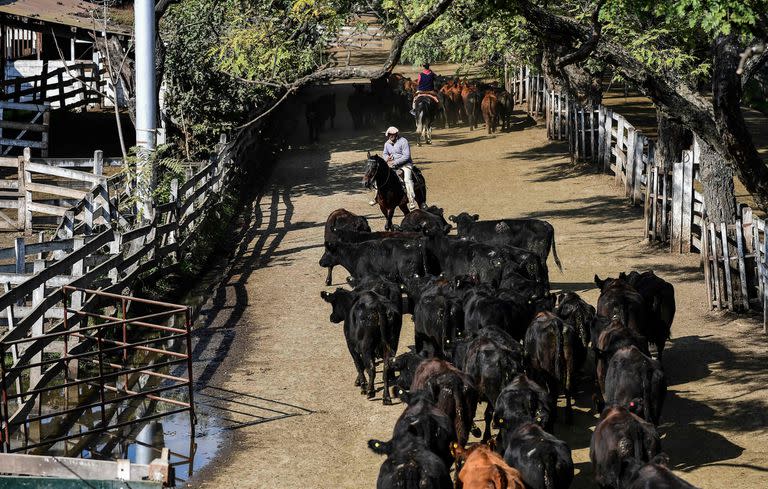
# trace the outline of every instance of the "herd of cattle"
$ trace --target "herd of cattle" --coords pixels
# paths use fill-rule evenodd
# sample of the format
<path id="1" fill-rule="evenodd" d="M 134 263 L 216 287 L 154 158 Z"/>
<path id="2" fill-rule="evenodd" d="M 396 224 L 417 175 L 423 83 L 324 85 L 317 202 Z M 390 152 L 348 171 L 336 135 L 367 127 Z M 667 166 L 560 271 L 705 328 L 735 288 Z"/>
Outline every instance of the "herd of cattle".
<path id="1" fill-rule="evenodd" d="M 411 211 L 395 232 L 372 232 L 365 218 L 340 209 L 330 214 L 325 226 L 325 250 L 319 265 L 328 268 L 327 285 L 331 284 L 333 266 L 340 265 L 348 271 L 351 290 L 341 288 L 320 294 L 332 306 L 331 323 L 343 323 L 344 336 L 358 375 L 354 382 L 369 399 L 376 396 L 376 363 L 381 360 L 384 404 L 389 406 L 396 395 L 406 406 L 389 441 L 369 440 L 370 450 L 386 456 L 379 473 L 377 488 L 473 488 L 567 489 L 575 474 L 569 446 L 553 434 L 559 395 L 565 396 L 564 421 L 572 422 L 571 399 L 578 380 L 587 378 L 594 387 L 593 408 L 601 414 L 591 440 L 590 455 L 596 482 L 603 489 L 679 489 L 694 487 L 669 471 L 657 429 L 667 388 L 660 360 L 675 313 L 674 287 L 651 272 L 621 274 L 616 278 L 594 279 L 601 292 L 596 309 L 573 292 L 551 295 L 546 261 L 551 251 L 559 269 L 553 226 L 538 219 L 479 220 L 479 216 L 464 213 L 448 218 L 457 225 L 457 236 L 447 235 L 452 227 L 439 208 Z M 396 357 L 404 313 L 412 314 L 415 333 L 413 349 Z M 483 431 L 473 423 L 479 401 L 485 403 Z M 468 444 L 470 434 L 481 438 L 481 442 Z M 455 482 L 449 475 L 455 463 Z"/>
<path id="2" fill-rule="evenodd" d="M 488 133 L 493 133 L 499 128 L 506 130 L 510 127 L 514 101 L 510 93 L 494 84 L 488 84 L 455 78 L 437 77 L 435 84 L 441 108 L 441 115 L 446 128 L 464 123 L 473 131 L 481 120 L 485 122 Z M 369 85 L 353 84 L 353 93 L 348 96 L 347 105 L 355 129 L 359 129 L 393 125 L 404 126 L 415 119 L 409 114 L 417 85 L 415 81 L 397 73 L 392 73 L 386 77 L 372 80 Z M 334 94 L 325 94 L 306 102 L 305 110 L 310 142 L 317 141 L 319 132 L 328 120 L 332 128 L 336 113 L 336 103 Z"/>

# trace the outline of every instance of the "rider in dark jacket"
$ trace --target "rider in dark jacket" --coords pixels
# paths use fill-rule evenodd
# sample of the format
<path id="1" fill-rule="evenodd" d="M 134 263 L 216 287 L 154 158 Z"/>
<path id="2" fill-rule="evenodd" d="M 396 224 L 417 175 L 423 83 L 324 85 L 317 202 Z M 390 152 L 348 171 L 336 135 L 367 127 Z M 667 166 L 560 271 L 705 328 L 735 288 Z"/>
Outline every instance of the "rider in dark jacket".
<path id="1" fill-rule="evenodd" d="M 429 63 L 423 63 L 423 71 L 419 74 L 418 81 L 417 91 L 413 98 L 411 114 L 415 116 L 416 101 L 419 95 L 426 94 L 432 95 L 437 100 L 437 93 L 435 89 L 435 79 L 437 75 L 432 71 L 431 71 Z"/>

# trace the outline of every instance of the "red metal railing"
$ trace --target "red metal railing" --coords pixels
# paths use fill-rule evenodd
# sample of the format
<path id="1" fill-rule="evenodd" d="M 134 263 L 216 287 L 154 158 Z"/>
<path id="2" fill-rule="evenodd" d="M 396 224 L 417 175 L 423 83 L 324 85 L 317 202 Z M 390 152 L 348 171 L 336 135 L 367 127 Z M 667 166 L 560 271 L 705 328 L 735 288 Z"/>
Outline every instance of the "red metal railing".
<path id="1" fill-rule="evenodd" d="M 40 449 L 79 438 L 107 433 L 111 436 L 120 436 L 110 431 L 174 414 L 189 412 L 193 441 L 195 418 L 193 395 L 191 333 L 191 309 L 185 306 L 69 286 L 61 288 L 64 318 L 38 335 L 0 342 L 0 443 L 4 452 L 16 452 Z M 131 404 L 151 400 L 156 410 L 121 421 L 119 413 Z M 38 355 L 52 344 L 60 346 L 58 354 Z M 85 308 L 75 309 L 69 306 L 74 295 Z M 15 363 L 7 365 L 12 348 L 17 354 Z M 135 309 L 141 309 L 136 317 L 129 317 Z M 91 425 L 77 418 L 90 419 Z"/>

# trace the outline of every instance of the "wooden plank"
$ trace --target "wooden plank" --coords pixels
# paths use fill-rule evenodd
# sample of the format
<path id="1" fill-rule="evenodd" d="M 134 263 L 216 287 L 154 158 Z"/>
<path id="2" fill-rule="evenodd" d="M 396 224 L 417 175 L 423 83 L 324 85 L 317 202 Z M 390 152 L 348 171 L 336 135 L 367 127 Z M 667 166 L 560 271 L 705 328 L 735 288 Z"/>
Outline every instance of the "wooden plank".
<path id="1" fill-rule="evenodd" d="M 44 124 L 27 123 L 23 122 L 12 121 L 4 120 L 0 120 L 0 128 L 7 129 L 24 130 L 36 132 L 42 132 L 48 130 L 48 126 Z"/>
<path id="2" fill-rule="evenodd" d="M 681 229 L 681 251 L 688 254 L 691 250 L 690 243 L 693 199 L 692 197 L 693 187 L 693 159 L 691 151 L 683 151 L 683 179 L 682 186 Z"/>
<path id="3" fill-rule="evenodd" d="M 632 204 L 635 205 L 642 201 L 642 177 L 644 173 L 644 162 L 643 155 L 645 144 L 647 139 L 643 134 L 636 133 L 636 140 L 634 150 L 634 170 L 632 196 Z"/>
<path id="4" fill-rule="evenodd" d="M 711 264 L 709 248 L 709 238 L 707 225 L 702 226 L 702 255 L 703 259 L 705 283 L 707 291 L 707 296 L 708 304 L 710 311 L 713 307 L 713 299 L 714 295 L 711 276 Z"/>
<path id="5" fill-rule="evenodd" d="M 68 273 L 74 263 L 93 253 L 100 248 L 114 239 L 114 232 L 110 229 L 98 234 L 82 248 L 74 251 L 44 270 L 39 274 L 26 281 L 11 291 L 11 293 L 0 296 L 0 309 L 6 308 L 9 304 L 14 302 L 19 297 L 23 297 L 29 294 L 35 287 L 57 275 Z M 0 341 L 8 339 L 19 339 L 17 338 L 10 338 L 6 335 Z"/>
<path id="6" fill-rule="evenodd" d="M 655 183 L 654 192 L 652 201 L 651 218 L 651 225 L 652 235 L 654 240 L 658 239 L 657 225 L 658 215 L 658 205 L 659 175 L 658 168 L 654 166 L 653 171 L 653 180 Z"/>
<path id="7" fill-rule="evenodd" d="M 683 226 L 682 222 L 683 216 L 683 163 L 672 163 L 672 225 L 670 231 L 670 241 L 669 245 L 672 253 L 680 253 L 682 250 L 682 238 Z"/>
<path id="8" fill-rule="evenodd" d="M 62 196 L 71 198 L 80 199 L 84 198 L 89 193 L 81 190 L 79 190 L 61 187 L 54 185 L 35 183 L 28 183 L 26 188 L 30 191 Z"/>
<path id="9" fill-rule="evenodd" d="M 651 165 L 648 165 L 645 170 L 647 174 L 646 181 L 645 197 L 644 206 L 644 232 L 646 239 L 650 240 L 649 225 L 649 215 L 651 202 L 650 201 L 653 185 L 656 185 L 652 180 Z"/>
<path id="10" fill-rule="evenodd" d="M 0 180 L 0 190 L 18 190 L 18 181 L 12 180 Z M 16 165 L 14 165 L 15 169 Z M 15 157 L 14 160 L 16 159 Z"/>
<path id="11" fill-rule="evenodd" d="M 585 144 L 586 140 L 585 110 L 583 107 L 579 111 L 580 132 L 577 133 L 580 135 L 581 151 L 580 159 L 583 161 L 587 159 L 587 153 Z"/>
<path id="12" fill-rule="evenodd" d="M 661 177 L 662 189 L 661 212 L 660 240 L 662 242 L 669 239 L 668 222 L 668 217 L 667 208 L 669 188 L 671 184 L 670 180 L 668 177 L 668 172 L 665 171 Z"/>
<path id="13" fill-rule="evenodd" d="M 626 181 L 626 161 L 624 128 L 625 120 L 623 117 L 618 114 L 614 114 L 617 120 L 616 137 L 616 143 L 614 149 L 614 154 L 616 158 L 616 166 L 615 179 L 618 184 Z"/>
<path id="14" fill-rule="evenodd" d="M 715 296 L 715 305 L 718 310 L 722 309 L 722 303 L 720 281 L 719 260 L 718 255 L 717 236 L 714 223 L 709 223 L 708 231 L 710 242 L 710 250 L 713 261 L 713 268 L 712 273 Z"/>
<path id="15" fill-rule="evenodd" d="M 36 202 L 32 202 L 27 204 L 27 208 L 28 212 L 36 212 L 48 215 L 64 216 L 64 214 L 71 208 L 67 207 L 63 207 L 52 205 L 44 204 Z"/>
<path id="16" fill-rule="evenodd" d="M 41 149 L 46 147 L 46 144 L 41 141 L 33 141 L 17 139 L 0 138 L 0 145 L 4 146 L 23 147 L 27 147 L 37 149 Z"/>
<path id="17" fill-rule="evenodd" d="M 734 304 L 733 303 L 733 288 L 731 272 L 730 257 L 726 224 L 724 223 L 720 223 L 720 229 L 723 259 L 723 268 L 725 279 L 725 292 L 727 296 L 727 301 L 729 310 L 733 311 Z"/>
<path id="18" fill-rule="evenodd" d="M 744 237 L 743 234 L 742 220 L 736 220 L 736 231 L 737 251 L 740 288 L 742 303 L 744 310 L 749 310 L 749 299 L 747 285 L 747 280 L 744 248 L 743 241 Z"/>
<path id="19" fill-rule="evenodd" d="M 55 176 L 69 179 L 97 184 L 101 183 L 104 177 L 97 176 L 90 173 L 66 168 L 61 168 L 53 167 L 43 164 L 31 162 L 26 163 L 26 170 L 35 173 Z"/>
<path id="20" fill-rule="evenodd" d="M 16 475 L 56 477 L 60 478 L 81 480 L 83 485 L 88 485 L 87 480 L 96 479 L 118 478 L 118 462 L 99 460 L 88 458 L 73 458 L 57 456 L 46 456 L 19 454 L 5 454 L 0 454 L 0 464 L 5 468 L 5 472 Z M 130 481 L 139 481 L 148 476 L 149 472 L 149 465 L 130 463 Z M 162 483 L 154 483 L 159 488 Z M 40 484 L 47 485 L 43 480 Z M 127 484 L 132 487 L 133 482 Z"/>
<path id="21" fill-rule="evenodd" d="M 611 129 L 613 120 L 613 112 L 609 109 L 605 109 L 605 125 L 602 136 L 604 139 L 603 143 L 604 147 L 604 154 L 603 169 L 606 174 L 610 168 L 611 162 L 611 143 L 612 133 Z"/>
<path id="22" fill-rule="evenodd" d="M 4 101 L 0 101 L 0 108 L 7 109 L 11 109 L 23 111 L 38 112 L 43 112 L 48 109 L 49 106 L 46 104 L 39 104 L 23 103 Z"/>
<path id="23" fill-rule="evenodd" d="M 4 199 L 0 199 L 0 209 L 19 209 L 20 206 L 23 199 L 11 200 Z"/>

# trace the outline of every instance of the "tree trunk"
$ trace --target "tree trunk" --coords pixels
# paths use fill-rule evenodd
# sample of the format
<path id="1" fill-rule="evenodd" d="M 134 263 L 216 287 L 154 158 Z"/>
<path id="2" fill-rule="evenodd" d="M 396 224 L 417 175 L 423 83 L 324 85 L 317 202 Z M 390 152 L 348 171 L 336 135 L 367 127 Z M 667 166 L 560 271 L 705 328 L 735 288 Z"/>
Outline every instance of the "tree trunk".
<path id="1" fill-rule="evenodd" d="M 658 133 L 657 142 L 655 148 L 654 158 L 657 165 L 667 170 L 672 168 L 673 163 L 681 161 L 682 151 L 690 148 L 692 144 L 692 132 L 677 121 L 670 118 L 657 108 L 657 123 Z"/>
<path id="2" fill-rule="evenodd" d="M 700 149 L 700 172 L 703 189 L 703 197 L 707 216 L 710 221 L 718 224 L 723 222 L 727 224 L 735 223 L 737 215 L 737 210 L 733 177 L 734 175 L 732 167 L 710 145 L 698 138 L 698 142 Z"/>

